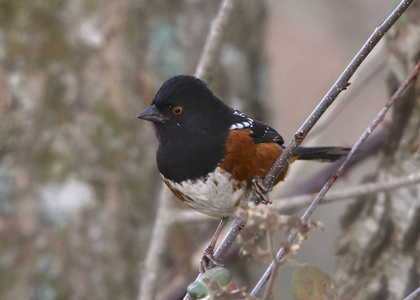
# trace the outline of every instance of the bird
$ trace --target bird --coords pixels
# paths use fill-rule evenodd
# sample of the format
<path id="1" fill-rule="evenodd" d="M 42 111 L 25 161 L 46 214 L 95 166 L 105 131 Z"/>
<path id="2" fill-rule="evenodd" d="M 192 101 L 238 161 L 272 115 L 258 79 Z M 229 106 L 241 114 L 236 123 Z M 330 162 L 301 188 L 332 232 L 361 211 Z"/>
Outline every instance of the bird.
<path id="1" fill-rule="evenodd" d="M 164 182 L 176 197 L 199 212 L 222 219 L 209 245 L 205 251 L 200 264 L 200 274 L 208 269 L 210 261 L 216 265 L 220 264 L 214 258 L 214 248 L 220 233 L 228 218 L 234 214 L 238 206 L 246 204 L 253 192 L 257 192 L 264 203 L 269 202 L 262 196 L 266 191 L 261 189 L 261 178 L 265 177 L 284 149 L 284 140 L 276 130 L 264 123 L 249 117 L 240 111 L 227 105 L 213 93 L 201 79 L 190 75 L 177 75 L 165 81 L 156 93 L 150 106 L 138 114 L 137 118 L 152 122 L 158 142 L 156 154 L 157 167 Z M 298 147 L 290 163 L 296 159 L 328 161 L 334 161 L 348 154 L 350 148 L 340 147 Z M 289 165 L 287 164 L 276 180 L 275 184 L 285 179 Z"/>

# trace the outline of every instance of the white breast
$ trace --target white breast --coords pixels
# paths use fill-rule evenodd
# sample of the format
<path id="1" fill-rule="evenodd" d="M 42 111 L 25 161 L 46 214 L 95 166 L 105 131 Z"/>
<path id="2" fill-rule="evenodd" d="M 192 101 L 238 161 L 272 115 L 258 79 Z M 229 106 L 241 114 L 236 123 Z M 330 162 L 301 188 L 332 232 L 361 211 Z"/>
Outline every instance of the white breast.
<path id="1" fill-rule="evenodd" d="M 230 174 L 217 167 L 214 172 L 210 173 L 206 179 L 201 179 L 193 181 L 187 180 L 180 183 L 174 183 L 170 181 L 162 176 L 165 181 L 169 184 L 171 188 L 181 193 L 186 203 L 198 211 L 205 214 L 216 217 L 224 217 L 232 215 L 239 203 L 248 198 L 249 194 L 247 191 L 245 181 L 241 182 L 237 180 L 232 179 Z"/>

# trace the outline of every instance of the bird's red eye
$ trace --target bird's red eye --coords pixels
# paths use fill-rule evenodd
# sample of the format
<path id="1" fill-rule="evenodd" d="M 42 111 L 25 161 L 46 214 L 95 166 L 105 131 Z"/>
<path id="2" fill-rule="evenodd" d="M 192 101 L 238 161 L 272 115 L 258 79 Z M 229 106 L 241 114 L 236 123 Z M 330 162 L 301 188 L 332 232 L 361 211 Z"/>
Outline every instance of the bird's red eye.
<path id="1" fill-rule="evenodd" d="M 180 115 L 183 111 L 182 107 L 176 106 L 178 107 L 173 108 L 173 113 L 176 115 Z"/>

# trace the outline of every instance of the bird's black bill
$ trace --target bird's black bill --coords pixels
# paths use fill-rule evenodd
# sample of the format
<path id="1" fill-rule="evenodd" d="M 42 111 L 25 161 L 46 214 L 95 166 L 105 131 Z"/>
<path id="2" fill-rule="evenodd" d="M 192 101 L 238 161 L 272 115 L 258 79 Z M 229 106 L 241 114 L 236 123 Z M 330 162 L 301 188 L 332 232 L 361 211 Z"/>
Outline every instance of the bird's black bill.
<path id="1" fill-rule="evenodd" d="M 145 110 L 141 112 L 136 116 L 137 118 L 153 122 L 162 123 L 166 123 L 164 122 L 168 119 L 162 115 L 158 110 L 155 105 L 151 105 L 150 107 Z"/>

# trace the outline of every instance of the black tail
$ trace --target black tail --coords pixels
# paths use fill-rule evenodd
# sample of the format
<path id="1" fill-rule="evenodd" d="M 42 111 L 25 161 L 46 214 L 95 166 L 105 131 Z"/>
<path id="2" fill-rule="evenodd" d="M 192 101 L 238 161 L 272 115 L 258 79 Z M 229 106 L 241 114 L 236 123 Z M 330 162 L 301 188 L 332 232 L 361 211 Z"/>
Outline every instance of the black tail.
<path id="1" fill-rule="evenodd" d="M 300 147 L 296 149 L 295 155 L 299 155 L 298 159 L 303 160 L 312 160 L 325 161 L 329 162 L 337 160 L 345 156 L 350 152 L 351 148 L 339 147 Z"/>

